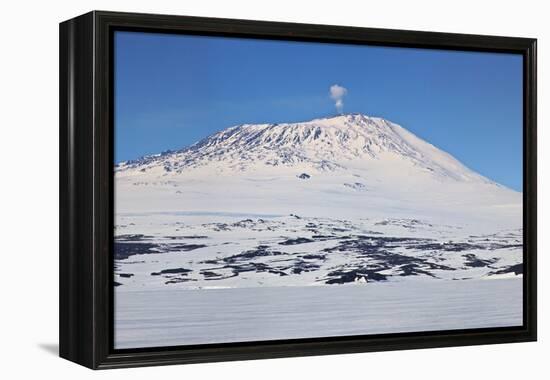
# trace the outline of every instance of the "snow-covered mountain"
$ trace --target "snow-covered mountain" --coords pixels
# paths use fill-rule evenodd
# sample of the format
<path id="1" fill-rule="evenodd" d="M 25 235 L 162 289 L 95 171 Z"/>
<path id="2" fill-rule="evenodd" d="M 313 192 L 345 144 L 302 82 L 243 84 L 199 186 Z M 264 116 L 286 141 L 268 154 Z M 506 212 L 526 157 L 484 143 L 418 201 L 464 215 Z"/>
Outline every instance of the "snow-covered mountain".
<path id="1" fill-rule="evenodd" d="M 350 114 L 298 123 L 241 125 L 222 130 L 187 148 L 122 163 L 116 167 L 115 184 L 117 282 L 122 290 L 164 287 L 238 287 L 336 284 L 353 282 L 392 281 L 415 278 L 464 279 L 512 276 L 521 273 L 522 225 L 522 195 L 497 184 L 462 165 L 458 160 L 399 126 L 386 120 L 358 114 Z"/>
<path id="2" fill-rule="evenodd" d="M 358 114 L 348 114 L 298 123 L 264 124 L 247 124 L 231 127 L 214 134 L 185 149 L 166 152 L 119 164 L 116 168 L 117 211 L 194 211 L 281 214 L 299 213 L 318 216 L 347 215 L 361 215 L 368 209 L 371 214 L 418 217 L 427 214 L 453 219 L 466 212 L 465 218 L 489 216 L 489 220 L 515 219 L 521 209 L 521 194 L 495 183 L 466 167 L 450 155 L 416 136 L 400 126 L 384 119 Z"/>
<path id="3" fill-rule="evenodd" d="M 222 130 L 187 148 L 118 164 L 115 174 L 115 294 L 116 346 L 127 347 L 236 341 L 227 331 L 251 331 L 243 340 L 265 339 L 264 331 L 290 331 L 298 337 L 312 337 L 321 330 L 329 335 L 332 321 L 339 320 L 334 335 L 415 331 L 443 328 L 472 328 L 516 325 L 521 322 L 522 253 L 523 243 L 521 194 L 497 184 L 464 166 L 458 160 L 399 126 L 384 119 L 352 114 L 297 123 L 241 125 Z M 171 326 L 159 334 L 158 324 Z M 258 320 L 269 318 L 265 329 Z M 207 334 L 203 328 L 205 318 L 209 321 Z M 307 331 L 311 320 L 316 329 Z M 243 329 L 233 329 L 235 320 Z M 297 322 L 290 328 L 286 321 Z M 285 320 L 283 327 L 275 324 Z"/>
<path id="4" fill-rule="evenodd" d="M 428 172 L 441 179 L 450 179 L 458 181 L 470 181 L 489 182 L 484 178 L 470 170 L 448 154 L 417 137 L 402 127 L 382 118 L 369 117 L 362 114 L 349 114 L 297 123 L 263 124 L 244 124 L 228 128 L 205 138 L 190 147 L 177 151 L 170 151 L 132 161 L 123 162 L 118 167 L 118 172 L 131 172 L 137 170 L 144 172 L 151 171 L 157 174 L 175 173 L 180 174 L 185 171 L 210 165 L 218 166 L 220 173 L 231 173 L 253 169 L 269 170 L 269 167 L 283 166 L 289 168 L 298 166 L 316 171 L 330 171 L 349 169 L 355 163 L 368 163 L 381 165 L 384 160 L 400 159 L 416 166 L 418 170 Z"/>

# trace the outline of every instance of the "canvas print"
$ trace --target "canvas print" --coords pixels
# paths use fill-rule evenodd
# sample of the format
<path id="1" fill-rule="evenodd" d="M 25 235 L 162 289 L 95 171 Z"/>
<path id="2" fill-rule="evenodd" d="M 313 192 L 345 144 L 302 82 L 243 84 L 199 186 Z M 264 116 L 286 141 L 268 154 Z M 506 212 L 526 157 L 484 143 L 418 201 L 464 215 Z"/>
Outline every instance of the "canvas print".
<path id="1" fill-rule="evenodd" d="M 522 326 L 523 225 L 522 220 L 522 55 L 512 54 L 148 33 L 119 31 L 114 34 L 114 255 L 113 270 L 114 302 L 114 346 L 118 349 L 343 336 Z"/>

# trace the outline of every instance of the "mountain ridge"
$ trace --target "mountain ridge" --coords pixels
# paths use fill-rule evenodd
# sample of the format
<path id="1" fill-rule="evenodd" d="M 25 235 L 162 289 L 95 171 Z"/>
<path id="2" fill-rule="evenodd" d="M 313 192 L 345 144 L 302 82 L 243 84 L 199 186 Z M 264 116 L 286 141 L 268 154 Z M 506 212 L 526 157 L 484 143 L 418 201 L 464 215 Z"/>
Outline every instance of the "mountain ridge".
<path id="1" fill-rule="evenodd" d="M 350 162 L 358 163 L 360 161 L 376 167 L 376 161 L 390 160 L 403 160 L 425 172 L 430 172 L 442 180 L 488 183 L 501 186 L 467 167 L 448 153 L 441 150 L 402 127 L 386 119 L 357 113 L 352 113 L 329 117 L 319 118 L 308 121 L 291 123 L 242 124 L 230 127 L 210 135 L 186 148 L 143 157 L 139 159 L 122 162 L 116 168 L 116 172 L 145 172 L 153 170 L 160 175 L 177 175 L 185 171 L 215 164 L 226 167 L 218 171 L 242 172 L 254 168 L 258 170 L 280 166 L 289 167 L 307 163 L 312 171 L 325 171 L 346 170 Z"/>

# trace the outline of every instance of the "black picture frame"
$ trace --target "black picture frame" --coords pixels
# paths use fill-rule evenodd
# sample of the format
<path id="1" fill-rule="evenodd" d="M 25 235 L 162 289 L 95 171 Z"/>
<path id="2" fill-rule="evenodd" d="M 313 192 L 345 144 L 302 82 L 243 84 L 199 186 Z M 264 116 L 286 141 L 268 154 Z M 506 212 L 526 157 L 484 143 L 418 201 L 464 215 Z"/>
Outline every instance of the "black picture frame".
<path id="1" fill-rule="evenodd" d="M 60 356 L 93 369 L 317 355 L 453 346 L 535 341 L 537 328 L 536 258 L 537 216 L 536 146 L 536 39 L 394 30 L 194 17 L 94 11 L 60 23 L 60 280 Z M 113 117 L 112 37 L 115 30 L 127 30 L 302 41 L 320 41 L 336 43 L 478 51 L 520 53 L 523 57 L 523 174 L 524 228 L 523 327 L 478 329 L 305 339 L 120 350 L 113 350 Z"/>

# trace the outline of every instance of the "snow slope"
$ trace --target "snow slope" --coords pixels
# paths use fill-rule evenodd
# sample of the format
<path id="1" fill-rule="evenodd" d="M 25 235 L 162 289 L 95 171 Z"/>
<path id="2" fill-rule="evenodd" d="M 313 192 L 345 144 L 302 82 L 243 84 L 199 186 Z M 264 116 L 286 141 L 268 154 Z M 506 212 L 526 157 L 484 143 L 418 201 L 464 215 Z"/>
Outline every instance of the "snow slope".
<path id="1" fill-rule="evenodd" d="M 400 214 L 431 214 L 455 218 L 467 211 L 467 221 L 472 213 L 481 217 L 488 215 L 492 220 L 506 218 L 516 222 L 521 209 L 521 194 L 505 188 L 472 171 L 448 154 L 415 136 L 401 127 L 383 119 L 354 114 L 293 124 L 242 125 L 226 129 L 180 151 L 170 152 L 119 164 L 116 170 L 117 197 L 116 202 L 117 212 L 154 211 L 180 211 L 243 212 L 277 214 L 301 213 L 313 216 L 344 215 L 362 215 L 365 208 L 384 216 L 396 212 Z M 298 177 L 303 174 L 310 176 L 306 180 Z"/>

